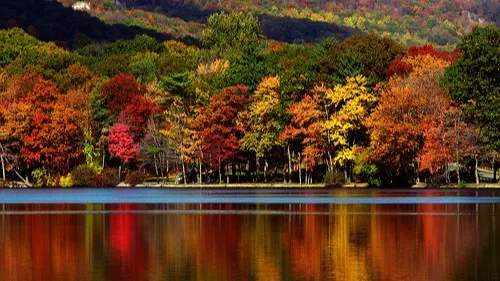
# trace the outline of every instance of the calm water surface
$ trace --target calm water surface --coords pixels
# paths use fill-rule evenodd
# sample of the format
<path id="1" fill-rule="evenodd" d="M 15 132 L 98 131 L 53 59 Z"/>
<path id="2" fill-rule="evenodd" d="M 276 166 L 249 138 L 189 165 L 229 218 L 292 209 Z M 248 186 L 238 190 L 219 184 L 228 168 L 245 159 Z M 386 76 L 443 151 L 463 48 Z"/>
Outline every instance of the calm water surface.
<path id="1" fill-rule="evenodd" d="M 0 280 L 62 280 L 229 280 L 356 280 L 500 280 L 500 202 L 499 191 L 478 191 L 352 190 L 178 190 L 144 189 L 74 189 L 70 190 L 0 190 Z"/>

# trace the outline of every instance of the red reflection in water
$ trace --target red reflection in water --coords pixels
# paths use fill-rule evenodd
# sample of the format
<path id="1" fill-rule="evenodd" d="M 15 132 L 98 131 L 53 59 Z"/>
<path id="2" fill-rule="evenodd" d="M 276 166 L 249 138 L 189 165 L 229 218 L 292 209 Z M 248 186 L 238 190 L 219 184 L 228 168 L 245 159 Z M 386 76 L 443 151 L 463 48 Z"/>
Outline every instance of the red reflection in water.
<path id="1" fill-rule="evenodd" d="M 243 222 L 240 215 L 200 215 L 192 217 L 185 217 L 184 221 L 194 220 L 198 223 L 199 229 L 199 234 L 196 243 L 197 247 L 190 249 L 196 252 L 197 260 L 201 261 L 196 265 L 210 272 L 211 275 L 217 276 L 217 280 L 247 280 L 247 278 L 238 278 L 242 272 L 248 272 L 248 268 L 249 262 L 246 248 L 242 248 L 240 244 L 241 240 L 245 234 L 241 232 Z M 232 209 L 232 204 L 217 206 L 210 206 L 214 209 L 223 210 Z M 192 231 L 188 228 L 183 231 Z"/>
<path id="2" fill-rule="evenodd" d="M 129 279 L 138 280 L 147 280 L 147 255 L 145 246 L 142 237 L 142 230 L 137 218 L 137 214 L 127 213 L 127 211 L 136 210 L 137 205 L 127 204 L 119 204 L 112 207 L 112 211 L 124 211 L 124 213 L 114 213 L 109 216 L 109 237 L 111 249 L 111 257 L 113 270 L 109 280 L 125 280 Z"/>

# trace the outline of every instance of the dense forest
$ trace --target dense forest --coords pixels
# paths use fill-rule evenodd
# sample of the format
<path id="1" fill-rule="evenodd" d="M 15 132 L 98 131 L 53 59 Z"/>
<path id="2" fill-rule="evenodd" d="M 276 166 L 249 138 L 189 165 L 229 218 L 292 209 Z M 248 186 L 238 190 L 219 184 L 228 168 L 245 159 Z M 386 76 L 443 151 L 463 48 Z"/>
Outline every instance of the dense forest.
<path id="1" fill-rule="evenodd" d="M 500 149 L 500 29 L 494 25 L 476 28 L 463 36 L 453 52 L 437 50 L 430 45 L 408 47 L 389 37 L 375 34 L 356 33 L 341 42 L 329 36 L 316 43 L 288 43 L 265 39 L 259 18 L 249 13 L 214 13 L 204 22 L 205 27 L 197 40 L 173 40 L 162 32 L 121 25 L 108 25 L 82 12 L 76 12 L 57 3 L 47 2 L 103 27 L 100 35 L 90 27 L 85 44 L 59 42 L 49 36 L 40 41 L 40 32 L 24 25 L 30 19 L 9 21 L 24 28 L 13 27 L 0 30 L 0 150 L 3 183 L 23 180 L 25 184 L 40 186 L 113 186 L 122 181 L 135 185 L 152 176 L 156 181 L 198 182 L 202 183 L 271 181 L 305 183 L 326 182 L 333 185 L 351 181 L 367 182 L 373 186 L 411 184 L 420 181 L 437 184 L 480 180 L 477 168 L 496 168 Z M 121 34 L 130 39 L 116 39 Z"/>

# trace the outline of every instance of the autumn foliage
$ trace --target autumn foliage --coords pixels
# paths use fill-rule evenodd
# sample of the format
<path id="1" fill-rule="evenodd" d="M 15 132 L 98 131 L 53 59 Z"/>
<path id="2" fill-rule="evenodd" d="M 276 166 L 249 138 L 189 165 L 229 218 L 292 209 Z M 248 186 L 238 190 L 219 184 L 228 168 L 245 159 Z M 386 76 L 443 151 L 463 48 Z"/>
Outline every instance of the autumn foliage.
<path id="1" fill-rule="evenodd" d="M 395 173 L 413 173 L 419 171 L 428 171 L 432 174 L 445 171 L 449 162 L 460 163 L 464 157 L 472 155 L 477 141 L 475 129 L 460 121 L 461 111 L 453 103 L 446 88 L 442 88 L 439 84 L 439 80 L 450 63 L 455 57 L 451 54 L 434 51 L 429 45 L 421 48 L 411 48 L 407 55 L 400 61 L 396 61 L 392 66 L 399 65 L 404 65 L 408 66 L 405 71 L 396 71 L 381 91 L 379 104 L 366 123 L 370 131 L 372 148 L 371 157 L 380 161 L 393 168 Z M 464 146 L 470 147 L 467 151 Z"/>
<path id="2" fill-rule="evenodd" d="M 374 185 L 415 183 L 419 180 L 431 182 L 449 182 L 472 174 L 470 165 L 497 166 L 498 105 L 496 63 L 498 27 L 479 28 L 467 35 L 457 51 L 447 52 L 429 45 L 406 47 L 390 38 L 373 34 L 352 37 L 341 42 L 326 40 L 316 44 L 292 44 L 268 41 L 261 36 L 257 18 L 249 14 L 219 14 L 212 16 L 201 47 L 174 41 L 160 42 L 144 34 L 133 39 L 96 44 L 79 37 L 83 46 L 70 50 L 40 41 L 18 28 L 0 31 L 0 159 L 4 180 L 20 180 L 31 186 L 30 178 L 47 186 L 63 184 L 71 186 L 71 173 L 78 175 L 78 166 L 94 172 L 96 179 L 103 180 L 118 167 L 133 175 L 137 171 L 156 176 L 157 183 L 176 182 L 237 182 L 250 181 L 315 183 L 334 178 L 344 181 L 366 181 Z M 358 17 L 343 19 L 347 26 L 361 24 Z M 252 25 L 239 31 L 230 28 L 241 25 L 241 17 Z M 158 24 L 162 19 L 155 16 L 149 23 Z"/>
<path id="3" fill-rule="evenodd" d="M 59 171 L 68 171 L 72 162 L 78 158 L 81 152 L 81 146 L 73 140 L 81 138 L 85 124 L 87 112 L 78 103 L 75 92 L 68 94 L 76 98 L 71 100 L 65 95 L 60 93 L 55 84 L 34 73 L 29 73 L 21 77 L 13 77 L 7 91 L 8 105 L 2 108 L 2 114 L 5 121 L 4 128 L 13 140 L 11 149 L 20 151 L 26 164 L 30 166 L 36 166 L 41 164 Z"/>
<path id="4" fill-rule="evenodd" d="M 102 86 L 101 92 L 103 97 L 106 101 L 111 113 L 116 116 L 131 102 L 134 97 L 142 94 L 137 81 L 131 74 L 121 73 L 112 78 Z"/>
<path id="5" fill-rule="evenodd" d="M 290 125 L 285 128 L 284 132 L 280 136 L 283 141 L 288 139 L 300 141 L 303 147 L 303 152 L 306 168 L 311 171 L 314 166 L 321 158 L 326 151 L 327 143 L 326 139 L 323 133 L 324 129 L 323 123 L 324 119 L 324 114 L 321 109 L 320 105 L 318 101 L 319 97 L 317 96 L 306 95 L 300 102 L 291 105 L 288 111 L 292 117 Z"/>
<path id="6" fill-rule="evenodd" d="M 202 149 L 204 157 L 204 161 L 213 168 L 220 168 L 221 165 L 234 158 L 239 150 L 239 143 L 240 131 L 236 122 L 239 111 L 247 104 L 247 87 L 240 85 L 223 89 L 221 92 L 213 96 L 209 104 L 201 108 L 199 114 L 194 122 L 193 127 L 198 133 L 202 141 Z"/>
<path id="7" fill-rule="evenodd" d="M 126 163 L 135 158 L 136 154 L 138 150 L 138 144 L 134 143 L 133 137 L 130 133 L 129 127 L 123 123 L 118 123 L 111 128 L 110 133 L 108 138 L 109 144 L 109 152 L 113 155 L 118 158 L 125 163 Z"/>
<path id="8" fill-rule="evenodd" d="M 124 110 L 120 112 L 120 114 L 117 121 L 125 123 L 130 127 L 132 134 L 139 137 L 146 128 L 146 125 L 149 118 L 155 111 L 155 107 L 153 103 L 147 99 L 140 95 L 134 95 L 131 99 L 129 104 L 125 106 Z"/>

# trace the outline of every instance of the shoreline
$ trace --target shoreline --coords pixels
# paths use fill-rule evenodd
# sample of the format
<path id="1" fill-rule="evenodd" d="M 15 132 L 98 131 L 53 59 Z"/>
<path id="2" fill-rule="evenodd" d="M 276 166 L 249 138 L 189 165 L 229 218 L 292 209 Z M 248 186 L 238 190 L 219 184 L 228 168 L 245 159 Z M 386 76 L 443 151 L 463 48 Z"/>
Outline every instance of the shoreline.
<path id="1" fill-rule="evenodd" d="M 140 184 L 135 187 L 147 187 L 170 188 L 176 188 L 183 189 L 181 188 L 218 189 L 216 188 L 225 189 L 270 189 L 274 188 L 291 189 L 317 189 L 340 188 L 368 188 L 368 183 L 354 183 L 346 184 L 340 187 L 327 186 L 323 183 L 306 184 L 292 183 L 282 183 L 273 182 L 269 183 L 234 183 L 224 184 L 226 183 L 219 184 L 215 183 L 207 184 L 200 184 L 196 183 L 188 184 Z M 126 185 L 118 185 L 122 186 L 130 187 Z"/>
<path id="2" fill-rule="evenodd" d="M 500 183 L 481 183 L 477 184 L 473 183 L 468 183 L 464 186 L 460 186 L 457 184 L 453 184 L 438 186 L 428 186 L 424 183 L 421 183 L 406 187 L 369 187 L 367 183 L 352 183 L 337 187 L 335 186 L 327 186 L 323 183 L 308 184 L 290 183 L 243 183 L 215 184 L 217 183 L 203 184 L 194 183 L 188 184 L 180 184 L 168 183 L 164 184 L 154 183 L 143 183 L 135 186 L 137 188 L 154 188 L 177 189 L 253 189 L 305 189 L 362 189 L 409 189 L 456 189 L 465 190 L 488 189 L 500 189 Z M 122 183 L 115 187 L 32 187 L 18 182 L 14 184 L 2 186 L 0 186 L 0 189 L 69 189 L 92 188 L 128 188 L 133 187 L 128 184 Z"/>
<path id="3" fill-rule="evenodd" d="M 421 183 L 419 184 L 413 185 L 409 188 L 414 189 L 458 189 L 462 190 L 489 189 L 500 189 L 500 183 L 478 183 L 480 184 L 472 183 L 465 183 L 464 186 L 460 186 L 460 185 L 456 183 L 452 184 L 437 186 L 430 186 L 428 187 L 425 183 Z"/>

